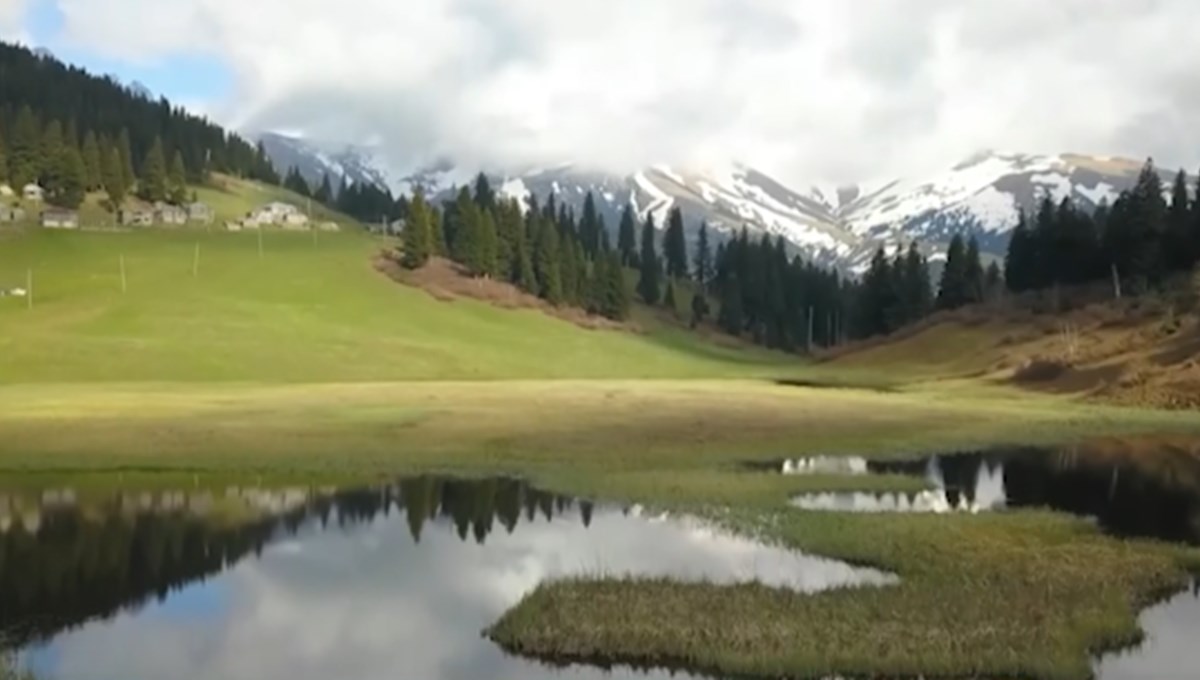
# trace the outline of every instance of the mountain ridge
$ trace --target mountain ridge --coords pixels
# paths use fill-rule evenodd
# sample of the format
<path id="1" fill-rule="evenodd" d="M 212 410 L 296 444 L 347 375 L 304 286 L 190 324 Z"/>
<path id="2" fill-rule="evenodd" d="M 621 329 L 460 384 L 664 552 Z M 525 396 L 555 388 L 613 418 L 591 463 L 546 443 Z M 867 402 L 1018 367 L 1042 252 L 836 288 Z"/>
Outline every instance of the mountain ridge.
<path id="1" fill-rule="evenodd" d="M 500 194 L 524 200 L 532 193 L 543 198 L 553 192 L 559 201 L 579 210 L 590 191 L 608 227 L 615 230 L 624 205 L 632 205 L 641 221 L 650 216 L 661 226 L 672 208 L 682 208 L 692 236 L 702 220 L 726 237 L 745 227 L 753 234 L 783 237 L 793 250 L 817 262 L 861 272 L 876 248 L 896 249 L 916 240 L 936 260 L 954 233 L 963 232 L 975 236 L 986 254 L 1003 255 L 1020 209 L 1032 210 L 1045 194 L 1058 201 L 1068 196 L 1087 211 L 1115 198 L 1132 184 L 1143 163 L 1129 159 L 1073 153 L 1050 155 L 985 150 L 973 154 L 943 172 L 921 177 L 901 178 L 871 186 L 852 184 L 839 186 L 817 183 L 796 189 L 751 166 L 738 163 L 712 168 L 683 168 L 659 163 L 626 175 L 587 170 L 582 164 L 569 163 L 537 169 L 487 173 Z M 288 149 L 298 155 L 280 154 L 282 160 L 301 161 L 300 172 L 314 184 L 326 173 L 408 194 L 418 186 L 428 195 L 440 197 L 472 181 L 477 172 L 443 161 L 406 176 L 389 171 L 373 153 L 359 155 L 356 147 L 346 146 L 340 155 L 292 138 Z"/>

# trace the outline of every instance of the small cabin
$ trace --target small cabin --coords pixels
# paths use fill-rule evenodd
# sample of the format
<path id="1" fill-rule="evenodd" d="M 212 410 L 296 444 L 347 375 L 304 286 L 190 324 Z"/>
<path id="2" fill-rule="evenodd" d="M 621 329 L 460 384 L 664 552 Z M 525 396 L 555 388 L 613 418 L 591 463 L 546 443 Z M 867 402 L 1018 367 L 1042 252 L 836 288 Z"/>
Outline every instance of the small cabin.
<path id="1" fill-rule="evenodd" d="M 167 204 L 160 204 L 156 206 L 155 213 L 158 222 L 165 225 L 177 226 L 186 224 L 188 220 L 188 213 L 185 209 L 178 206 Z"/>
<path id="2" fill-rule="evenodd" d="M 41 186 L 35 183 L 29 183 L 24 186 L 22 193 L 23 199 L 27 201 L 39 202 L 43 202 L 45 192 Z"/>
<path id="3" fill-rule="evenodd" d="M 15 193 L 10 185 L 6 183 L 0 183 L 0 198 L 11 198 L 15 196 Z"/>
<path id="4" fill-rule="evenodd" d="M 212 208 L 206 204 L 199 202 L 192 202 L 187 207 L 188 219 L 191 221 L 206 224 L 211 224 L 215 218 L 215 214 Z"/>
<path id="5" fill-rule="evenodd" d="M 118 214 L 118 220 L 121 225 L 128 226 L 150 227 L 154 225 L 155 217 L 153 211 L 143 208 L 121 209 Z"/>
<path id="6" fill-rule="evenodd" d="M 25 213 L 22 208 L 3 204 L 0 204 L 0 223 L 9 223 L 21 221 L 25 219 Z"/>
<path id="7" fill-rule="evenodd" d="M 79 216 L 76 211 L 56 208 L 49 208 L 44 210 L 41 215 L 41 226 L 45 228 L 62 229 L 79 229 Z"/>

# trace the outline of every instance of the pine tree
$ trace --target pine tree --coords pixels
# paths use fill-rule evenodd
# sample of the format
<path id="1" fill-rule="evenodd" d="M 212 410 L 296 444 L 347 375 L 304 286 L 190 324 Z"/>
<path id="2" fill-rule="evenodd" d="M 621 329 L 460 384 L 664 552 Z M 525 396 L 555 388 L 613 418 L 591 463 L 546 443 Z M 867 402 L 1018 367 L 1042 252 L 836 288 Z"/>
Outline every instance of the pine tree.
<path id="1" fill-rule="evenodd" d="M 1011 235 L 1005 260 L 1005 267 L 1004 278 L 1009 290 L 1017 293 L 1032 289 L 1032 271 L 1036 264 L 1036 253 L 1034 249 L 1033 235 L 1030 233 L 1025 212 L 1021 210 L 1018 214 L 1018 222 Z"/>
<path id="2" fill-rule="evenodd" d="M 707 297 L 701 290 L 697 290 L 694 294 L 691 303 L 691 318 L 690 325 L 692 329 L 696 328 L 707 319 L 710 309 Z"/>
<path id="3" fill-rule="evenodd" d="M 120 132 L 117 143 L 117 148 L 120 155 L 122 174 L 123 172 L 123 183 L 127 190 L 135 186 L 137 179 L 134 168 L 132 150 L 129 131 L 124 127 Z"/>
<path id="4" fill-rule="evenodd" d="M 675 293 L 675 289 L 673 281 L 668 281 L 664 297 L 663 304 L 672 315 L 676 314 L 678 310 Z"/>
<path id="5" fill-rule="evenodd" d="M 569 237 L 560 239 L 560 279 L 562 290 L 563 301 L 569 304 L 577 304 L 580 300 L 580 292 L 578 286 L 580 262 L 577 261 L 573 240 Z"/>
<path id="6" fill-rule="evenodd" d="M 331 205 L 333 198 L 333 192 L 331 180 L 329 174 L 325 173 L 322 178 L 322 181 L 318 188 L 313 195 L 314 200 L 323 205 Z M 407 209 L 405 209 L 402 214 L 398 215 L 399 219 L 407 216 Z"/>
<path id="7" fill-rule="evenodd" d="M 161 139 L 156 138 L 147 155 L 143 165 L 142 176 L 139 183 L 139 194 L 143 200 L 154 202 L 165 201 L 168 196 L 166 161 Z"/>
<path id="8" fill-rule="evenodd" d="M 893 272 L 893 268 L 887 257 L 885 250 L 882 246 L 877 249 L 863 278 L 859 309 L 859 325 L 864 335 L 869 336 L 889 333 L 899 327 L 902 322 L 899 313 L 901 302 Z"/>
<path id="9" fill-rule="evenodd" d="M 1000 267 L 996 261 L 992 261 L 987 268 L 985 275 L 985 282 L 984 301 L 989 302 L 993 301 L 1002 296 L 1004 288 L 1004 282 L 1002 273 Z"/>
<path id="10" fill-rule="evenodd" d="M 661 295 L 660 284 L 661 269 L 659 260 L 655 250 L 656 232 L 653 215 L 649 213 L 642 230 L 641 249 L 638 259 L 640 275 L 636 290 L 645 303 L 652 306 L 658 304 Z"/>
<path id="11" fill-rule="evenodd" d="M 685 234 L 682 211 L 676 206 L 669 212 L 668 223 L 664 236 L 663 250 L 667 276 L 672 279 L 680 279 L 688 276 L 688 263 Z"/>
<path id="12" fill-rule="evenodd" d="M 589 191 L 585 197 L 582 214 L 580 221 L 580 236 L 585 253 L 593 259 L 600 250 L 601 233 L 603 228 L 597 211 L 593 194 Z"/>
<path id="13" fill-rule="evenodd" d="M 948 249 L 946 262 L 942 274 L 937 301 L 938 309 L 956 309 L 968 303 L 970 299 L 968 292 L 968 269 L 966 248 L 961 234 L 956 233 L 951 242 Z"/>
<path id="14" fill-rule="evenodd" d="M 1191 202 L 1185 174 L 1181 169 L 1176 176 L 1172 191 L 1172 198 L 1167 215 L 1166 238 L 1167 265 L 1174 270 L 1188 270 L 1194 262 L 1191 247 Z"/>
<path id="15" fill-rule="evenodd" d="M 128 192 L 128 188 L 125 182 L 120 152 L 116 146 L 111 146 L 104 154 L 104 161 L 102 169 L 102 178 L 104 189 L 108 196 L 110 207 L 115 211 L 119 210 Z"/>
<path id="16" fill-rule="evenodd" d="M 498 271 L 498 239 L 496 223 L 492 209 L 486 208 L 481 211 L 478 233 L 478 275 L 488 277 L 495 277 Z"/>
<path id="17" fill-rule="evenodd" d="M 82 148 L 82 153 L 85 169 L 86 186 L 88 190 L 98 190 L 103 186 L 102 173 L 102 162 L 100 146 L 95 134 L 89 130 L 85 135 Z"/>
<path id="18" fill-rule="evenodd" d="M 66 144 L 60 152 L 62 159 L 57 189 L 52 198 L 54 203 L 67 208 L 76 209 L 81 205 L 86 194 L 86 171 L 83 158 L 79 148 L 72 144 Z"/>
<path id="19" fill-rule="evenodd" d="M 496 197 L 488 179 L 484 173 L 480 172 L 477 176 L 475 183 L 474 199 L 478 207 L 483 211 L 488 211 L 494 209 L 496 201 Z"/>
<path id="20" fill-rule="evenodd" d="M 980 248 L 976 237 L 972 236 L 969 240 L 966 253 L 966 260 L 965 279 L 966 283 L 965 294 L 968 303 L 977 303 L 983 301 L 985 288 L 985 274 L 982 266 Z"/>
<path id="21" fill-rule="evenodd" d="M 621 263 L 619 253 L 610 250 L 597 260 L 597 268 L 596 279 L 600 282 L 599 309 L 600 314 L 612 320 L 622 321 L 629 316 L 630 298 L 628 290 L 625 284 L 624 269 Z"/>
<path id="22" fill-rule="evenodd" d="M 737 274 L 733 273 L 723 281 L 721 288 L 720 305 L 718 324 L 723 330 L 732 335 L 739 336 L 744 332 L 745 324 L 743 305 L 743 296 L 740 283 Z"/>
<path id="23" fill-rule="evenodd" d="M 1163 195 L 1161 180 L 1152 160 L 1148 160 L 1139 175 L 1134 187 L 1130 193 L 1128 206 L 1133 248 L 1130 258 L 1130 273 L 1134 278 L 1135 288 L 1145 284 L 1155 284 L 1160 281 L 1165 271 L 1164 255 L 1162 241 L 1166 228 L 1167 207 Z"/>
<path id="24" fill-rule="evenodd" d="M 558 231 L 553 219 L 537 219 L 539 225 L 534 250 L 534 270 L 538 283 L 538 292 L 540 297 L 555 305 L 561 303 L 563 295 L 562 290 L 560 264 Z"/>
<path id="25" fill-rule="evenodd" d="M 912 323 L 928 315 L 932 309 L 933 297 L 927 261 L 921 254 L 915 242 L 910 244 L 903 263 L 902 287 L 903 305 L 905 312 L 904 323 Z"/>
<path id="26" fill-rule="evenodd" d="M 707 223 L 702 221 L 698 234 L 694 264 L 694 278 L 698 284 L 700 291 L 705 291 L 713 278 L 712 255 L 710 248 Z"/>
<path id="27" fill-rule="evenodd" d="M 5 142 L 2 129 L 0 129 L 0 184 L 6 184 L 9 178 L 9 170 Z"/>
<path id="28" fill-rule="evenodd" d="M 42 138 L 39 154 L 39 166 L 37 178 L 48 195 L 57 196 L 60 192 L 60 186 L 66 171 L 65 164 L 67 157 L 64 152 L 65 148 L 62 126 L 57 120 L 52 120 L 46 125 Z"/>
<path id="29" fill-rule="evenodd" d="M 1190 235 L 1189 246 L 1193 262 L 1200 261 L 1200 172 L 1198 172 L 1192 207 L 1191 230 Z"/>
<path id="30" fill-rule="evenodd" d="M 404 237 L 403 262 L 404 266 L 410 269 L 417 269 L 425 265 L 429 260 L 432 249 L 432 238 L 429 208 L 421 191 L 417 190 L 414 194 L 410 207 L 410 214 L 405 226 Z"/>
<path id="31" fill-rule="evenodd" d="M 182 155 L 177 149 L 173 156 L 168 177 L 168 200 L 175 205 L 183 205 L 187 202 L 188 194 L 188 190 L 186 178 L 186 172 Z"/>
<path id="32" fill-rule="evenodd" d="M 627 204 L 623 211 L 619 226 L 618 239 L 618 251 L 621 263 L 626 267 L 637 267 L 637 259 L 636 250 L 637 246 L 636 235 L 636 227 L 632 207 Z"/>
<path id="33" fill-rule="evenodd" d="M 12 128 L 9 157 L 9 178 L 17 191 L 27 184 L 38 180 L 40 173 L 40 155 L 41 135 L 38 120 L 30 107 L 26 105 L 20 109 Z"/>

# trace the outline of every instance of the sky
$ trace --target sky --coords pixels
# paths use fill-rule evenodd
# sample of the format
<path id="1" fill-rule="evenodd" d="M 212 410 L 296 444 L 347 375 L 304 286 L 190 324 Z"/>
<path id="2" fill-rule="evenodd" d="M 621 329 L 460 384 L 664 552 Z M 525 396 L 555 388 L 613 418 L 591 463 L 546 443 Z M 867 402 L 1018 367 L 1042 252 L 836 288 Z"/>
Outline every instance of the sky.
<path id="1" fill-rule="evenodd" d="M 699 167 L 742 161 L 792 183 L 855 183 L 941 171 L 981 149 L 1042 153 L 1072 152 L 1154 158 L 1165 167 L 1200 168 L 1200 43 L 1192 36 L 1200 21 L 1200 2 L 1189 0 L 545 0 L 0 0 L 0 36 L 51 49 L 60 58 L 133 81 L 241 131 L 284 130 L 334 142 L 376 145 L 393 168 L 414 167 L 445 156 L 462 165 L 495 169 L 570 162 L 623 172 L 654 163 Z"/>

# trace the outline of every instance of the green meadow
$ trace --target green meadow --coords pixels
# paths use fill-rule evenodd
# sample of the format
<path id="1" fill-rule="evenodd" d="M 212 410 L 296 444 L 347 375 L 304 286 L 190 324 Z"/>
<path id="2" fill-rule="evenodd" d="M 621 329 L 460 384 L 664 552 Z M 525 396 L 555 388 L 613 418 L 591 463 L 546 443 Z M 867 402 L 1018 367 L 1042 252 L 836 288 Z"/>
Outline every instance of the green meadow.
<path id="1" fill-rule="evenodd" d="M 1200 556 L 1179 547 L 1107 538 L 1085 522 L 1041 511 L 953 517 L 851 517 L 791 510 L 788 496 L 814 489 L 917 490 L 922 480 L 903 477 L 796 477 L 746 472 L 742 462 L 816 453 L 897 456 L 924 451 L 1147 433 L 1185 437 L 1200 434 L 1195 414 L 1116 408 L 954 376 L 957 358 L 941 372 L 927 353 L 908 360 L 812 365 L 806 359 L 707 339 L 641 312 L 642 331 L 589 330 L 534 310 L 509 310 L 466 299 L 447 302 L 391 281 L 373 269 L 372 258 L 394 244 L 360 233 L 230 233 L 203 230 L 55 233 L 38 230 L 0 233 L 0 289 L 23 287 L 32 271 L 33 297 L 0 297 L 0 473 L 13 485 L 79 483 L 113 472 L 150 485 L 155 477 L 366 478 L 403 472 L 521 475 L 555 491 L 692 512 L 797 548 L 895 571 L 902 583 L 882 590 L 846 590 L 805 597 L 752 585 L 727 587 L 598 578 L 546 583 L 488 631 L 507 648 L 548 659 L 670 664 L 756 677 L 855 674 L 1087 678 L 1088 653 L 1137 640 L 1137 610 L 1181 584 Z"/>

